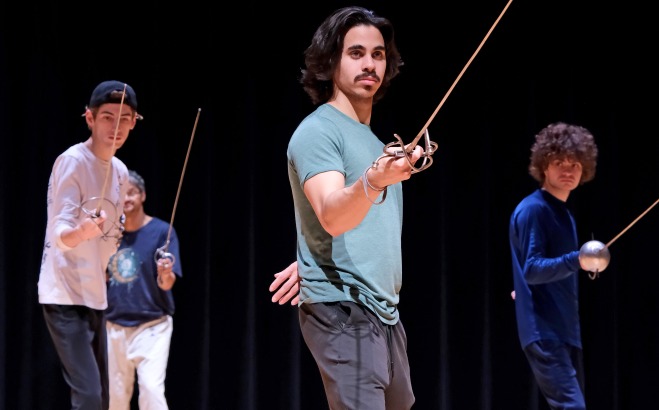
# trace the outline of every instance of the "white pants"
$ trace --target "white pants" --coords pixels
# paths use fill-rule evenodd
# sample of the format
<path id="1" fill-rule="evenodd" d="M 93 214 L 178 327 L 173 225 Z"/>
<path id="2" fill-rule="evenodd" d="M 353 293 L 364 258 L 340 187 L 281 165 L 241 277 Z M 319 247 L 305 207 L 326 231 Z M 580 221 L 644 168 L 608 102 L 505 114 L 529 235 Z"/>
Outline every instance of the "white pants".
<path id="1" fill-rule="evenodd" d="M 165 396 L 165 381 L 173 324 L 173 319 L 170 315 L 135 327 L 126 327 L 107 321 L 108 357 L 110 400 L 110 410 L 129 410 L 132 397 L 136 373 L 138 384 L 139 394 L 138 401 L 140 410 L 166 410 L 168 407 Z"/>

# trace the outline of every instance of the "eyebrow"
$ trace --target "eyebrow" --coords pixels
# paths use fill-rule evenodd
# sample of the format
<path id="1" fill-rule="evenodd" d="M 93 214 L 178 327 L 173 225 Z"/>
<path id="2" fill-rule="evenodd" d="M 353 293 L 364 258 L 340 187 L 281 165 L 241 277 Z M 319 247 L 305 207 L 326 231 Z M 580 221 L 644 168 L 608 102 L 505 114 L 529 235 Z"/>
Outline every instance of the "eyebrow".
<path id="1" fill-rule="evenodd" d="M 575 164 L 579 164 L 583 163 L 579 160 L 563 159 L 555 159 L 549 162 L 552 163 L 564 163 Z"/>
<path id="2" fill-rule="evenodd" d="M 121 114 L 122 118 L 124 116 L 132 116 L 132 112 L 129 110 L 126 111 L 122 110 Z M 108 110 L 104 110 L 99 112 L 101 114 L 106 114 L 114 116 L 117 115 L 113 112 Z"/>
<path id="3" fill-rule="evenodd" d="M 365 49 L 367 48 L 360 44 L 357 44 L 347 47 L 347 50 L 367 50 Z M 385 46 L 381 45 L 374 47 L 374 51 L 386 51 Z"/>

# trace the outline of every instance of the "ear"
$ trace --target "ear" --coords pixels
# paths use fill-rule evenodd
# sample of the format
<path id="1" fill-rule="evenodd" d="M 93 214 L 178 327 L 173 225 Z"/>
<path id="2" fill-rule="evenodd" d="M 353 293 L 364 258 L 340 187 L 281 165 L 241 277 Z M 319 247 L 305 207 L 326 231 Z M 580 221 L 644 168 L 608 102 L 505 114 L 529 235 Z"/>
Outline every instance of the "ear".
<path id="1" fill-rule="evenodd" d="M 92 111 L 88 108 L 87 108 L 84 115 L 85 117 L 86 122 L 90 130 L 94 122 L 94 117 Z"/>
<path id="2" fill-rule="evenodd" d="M 146 201 L 146 192 L 144 191 L 142 191 L 141 195 L 141 199 L 143 203 Z"/>

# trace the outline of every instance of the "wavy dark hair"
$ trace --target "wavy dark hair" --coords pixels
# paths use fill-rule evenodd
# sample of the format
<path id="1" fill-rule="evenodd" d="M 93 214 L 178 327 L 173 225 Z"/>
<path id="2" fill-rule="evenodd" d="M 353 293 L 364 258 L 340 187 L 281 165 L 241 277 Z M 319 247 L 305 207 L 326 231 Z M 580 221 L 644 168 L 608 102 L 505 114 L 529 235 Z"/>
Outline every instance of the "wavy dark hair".
<path id="1" fill-rule="evenodd" d="M 529 171 L 530 175 L 542 185 L 545 180 L 544 172 L 548 167 L 550 162 L 556 159 L 567 159 L 580 162 L 582 166 L 582 174 L 579 185 L 592 180 L 595 176 L 597 161 L 598 150 L 591 132 L 582 126 L 567 124 L 563 122 L 559 122 L 548 125 L 535 136 L 535 141 L 531 148 Z"/>
<path id="2" fill-rule="evenodd" d="M 302 74 L 300 82 L 314 104 L 328 101 L 333 94 L 333 75 L 342 55 L 345 35 L 351 28 L 361 25 L 374 26 L 380 31 L 384 39 L 387 65 L 385 74 L 380 87 L 374 96 L 374 103 L 381 99 L 390 85 L 390 81 L 399 73 L 399 69 L 403 62 L 394 40 L 394 28 L 388 19 L 377 16 L 370 10 L 356 6 L 351 6 L 338 9 L 319 26 L 314 35 L 311 43 L 305 51 L 305 63 L 306 69 L 302 69 Z"/>

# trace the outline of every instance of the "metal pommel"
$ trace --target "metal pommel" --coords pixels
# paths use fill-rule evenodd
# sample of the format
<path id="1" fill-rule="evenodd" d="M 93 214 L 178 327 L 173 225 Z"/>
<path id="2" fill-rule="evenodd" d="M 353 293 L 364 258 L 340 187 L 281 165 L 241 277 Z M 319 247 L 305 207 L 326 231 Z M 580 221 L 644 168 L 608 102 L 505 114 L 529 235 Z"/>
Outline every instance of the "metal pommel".
<path id="1" fill-rule="evenodd" d="M 175 264 L 176 260 L 175 256 L 171 253 L 167 251 L 167 245 L 157 249 L 154 255 L 154 259 L 157 265 L 162 264 L 166 267 L 172 266 Z"/>
<path id="2" fill-rule="evenodd" d="M 606 269 L 610 261 L 610 253 L 607 246 L 601 242 L 596 240 L 592 240 L 585 243 L 581 248 L 579 252 L 579 260 L 584 270 L 595 273 L 599 273 Z"/>

